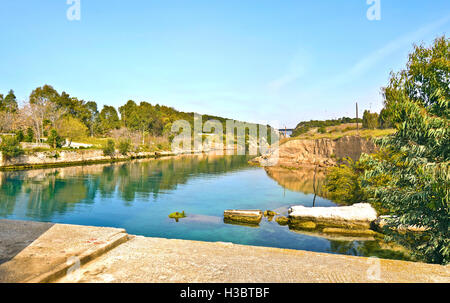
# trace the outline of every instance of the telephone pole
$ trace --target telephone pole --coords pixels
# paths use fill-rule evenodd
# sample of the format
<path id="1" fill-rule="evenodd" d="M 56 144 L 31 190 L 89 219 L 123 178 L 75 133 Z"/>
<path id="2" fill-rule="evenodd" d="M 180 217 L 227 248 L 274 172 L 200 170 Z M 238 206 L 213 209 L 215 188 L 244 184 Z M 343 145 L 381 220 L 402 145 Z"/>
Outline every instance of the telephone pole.
<path id="1" fill-rule="evenodd" d="M 358 113 L 358 104 L 356 101 L 356 116 L 357 130 L 357 134 L 359 134 L 359 128 Z"/>

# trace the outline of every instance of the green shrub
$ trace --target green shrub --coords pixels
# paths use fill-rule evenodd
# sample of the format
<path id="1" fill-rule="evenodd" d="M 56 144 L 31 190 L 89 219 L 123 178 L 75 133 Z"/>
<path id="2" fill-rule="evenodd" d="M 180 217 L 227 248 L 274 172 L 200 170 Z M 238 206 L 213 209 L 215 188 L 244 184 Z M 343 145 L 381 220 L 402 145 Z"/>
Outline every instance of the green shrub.
<path id="1" fill-rule="evenodd" d="M 65 140 L 60 137 L 55 129 L 52 129 L 48 137 L 47 142 L 51 147 L 56 148 L 60 148 L 64 145 L 65 141 Z"/>
<path id="2" fill-rule="evenodd" d="M 16 133 L 16 138 L 19 142 L 23 142 L 25 138 L 25 136 L 23 132 L 23 130 L 18 130 Z"/>
<path id="3" fill-rule="evenodd" d="M 26 134 L 24 140 L 26 142 L 33 142 L 34 136 L 34 132 L 32 128 L 30 127 L 28 128 L 27 129 Z"/>
<path id="4" fill-rule="evenodd" d="M 0 151 L 1 151 L 4 158 L 7 159 L 13 158 L 22 155 L 24 152 L 20 145 L 20 143 L 15 136 L 4 136 L 2 137 L 2 141 L 0 144 Z"/>
<path id="5" fill-rule="evenodd" d="M 325 126 L 321 126 L 320 128 L 319 126 L 318 132 L 322 134 L 326 133 L 327 131 L 326 132 L 326 127 Z"/>
<path id="6" fill-rule="evenodd" d="M 366 110 L 365 110 L 363 114 L 363 128 L 368 129 L 374 129 L 379 127 L 379 115 L 376 113 L 371 113 L 370 111 Z"/>
<path id="7" fill-rule="evenodd" d="M 324 188 L 327 193 L 327 197 L 334 201 L 347 204 L 351 204 L 363 201 L 365 197 L 360 180 L 361 172 L 358 161 L 355 162 L 350 159 L 346 159 L 348 163 L 335 167 L 330 167 L 327 172 Z"/>
<path id="8" fill-rule="evenodd" d="M 111 139 L 109 139 L 106 144 L 103 148 L 103 154 L 106 156 L 114 156 L 115 152 L 115 142 Z"/>
<path id="9" fill-rule="evenodd" d="M 122 155 L 126 156 L 130 150 L 131 144 L 129 140 L 123 140 L 119 142 L 119 146 L 118 147 L 119 151 Z"/>

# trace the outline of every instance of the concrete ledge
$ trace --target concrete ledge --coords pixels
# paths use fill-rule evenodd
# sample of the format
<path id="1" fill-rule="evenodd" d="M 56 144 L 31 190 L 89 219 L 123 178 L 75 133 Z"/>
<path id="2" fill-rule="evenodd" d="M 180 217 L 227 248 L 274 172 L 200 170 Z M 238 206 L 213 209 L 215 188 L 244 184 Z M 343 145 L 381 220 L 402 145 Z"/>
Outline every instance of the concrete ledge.
<path id="1" fill-rule="evenodd" d="M 124 229 L 47 223 L 24 221 L 0 220 L 0 240 L 2 252 L 2 260 L 6 260 L 0 266 L 0 282 L 49 282 L 59 278 L 78 262 L 80 266 L 127 241 L 128 237 Z"/>
<path id="2" fill-rule="evenodd" d="M 20 221 L 0 220 L 0 246 L 3 263 L 0 264 L 0 282 L 183 282 L 187 283 L 202 282 L 277 282 L 281 283 L 300 282 L 450 282 L 450 267 L 430 264 L 380 259 L 285 249 L 239 245 L 218 242 L 214 243 L 208 242 L 128 236 L 124 229 Z M 380 274 L 375 277 L 371 274 L 374 266 L 378 266 Z M 76 271 L 71 271 L 78 261 L 80 266 Z"/>

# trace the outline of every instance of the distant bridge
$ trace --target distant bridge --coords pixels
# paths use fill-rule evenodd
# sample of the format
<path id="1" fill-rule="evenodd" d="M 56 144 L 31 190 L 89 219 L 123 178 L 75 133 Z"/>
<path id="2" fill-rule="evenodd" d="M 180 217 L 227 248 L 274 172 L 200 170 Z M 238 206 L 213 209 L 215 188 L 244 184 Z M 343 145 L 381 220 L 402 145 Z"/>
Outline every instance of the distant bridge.
<path id="1" fill-rule="evenodd" d="M 279 134 L 282 136 L 286 137 L 290 137 L 292 134 L 294 130 L 295 129 L 283 128 L 282 129 L 278 129 Z"/>

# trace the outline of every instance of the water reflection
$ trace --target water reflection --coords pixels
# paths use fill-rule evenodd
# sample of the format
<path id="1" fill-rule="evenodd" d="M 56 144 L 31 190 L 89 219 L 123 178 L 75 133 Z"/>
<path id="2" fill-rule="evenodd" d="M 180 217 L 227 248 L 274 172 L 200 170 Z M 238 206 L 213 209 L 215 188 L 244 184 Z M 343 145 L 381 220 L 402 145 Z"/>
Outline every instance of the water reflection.
<path id="1" fill-rule="evenodd" d="M 281 186 L 287 189 L 294 191 L 301 192 L 307 194 L 314 194 L 314 181 L 317 195 L 321 197 L 326 198 L 326 194 L 323 189 L 323 185 L 325 181 L 325 177 L 326 173 L 325 169 L 319 169 L 311 168 L 307 167 L 299 169 L 290 169 L 279 167 L 265 167 L 265 170 L 268 176 L 277 182 Z"/>
<path id="2" fill-rule="evenodd" d="M 14 213 L 17 204 L 26 203 L 27 217 L 43 220 L 49 220 L 55 214 L 63 214 L 71 211 L 76 203 L 92 204 L 97 194 L 102 198 L 111 198 L 117 194 L 126 206 L 131 206 L 136 197 L 146 198 L 151 196 L 156 199 L 160 192 L 176 189 L 179 184 L 185 184 L 189 179 L 204 175 L 216 175 L 241 169 L 247 166 L 248 156 L 224 156 L 200 155 L 198 156 L 183 156 L 157 160 L 151 159 L 119 163 L 32 170 L 26 171 L 0 172 L 0 217 L 6 217 Z M 24 205 L 20 205 L 22 209 Z"/>
<path id="3" fill-rule="evenodd" d="M 248 166 L 249 157 L 244 156 L 222 156 L 200 155 L 151 160 L 139 160 L 130 162 L 22 171 L 0 172 L 0 218 L 4 218 L 99 226 L 122 227 L 132 234 L 156 237 L 229 242 L 244 244 L 358 255 L 375 255 L 401 259 L 400 253 L 393 254 L 379 241 L 371 240 L 326 238 L 321 235 L 295 232 L 264 217 L 258 228 L 223 223 L 223 213 L 224 209 L 251 209 L 272 210 L 285 216 L 290 205 L 312 206 L 314 170 L 291 170 L 279 168 L 259 168 Z M 185 211 L 188 216 L 177 223 L 167 216 L 174 211 Z M 322 197 L 317 197 L 316 206 L 334 206 L 334 203 Z M 323 183 L 324 171 L 318 171 L 316 178 L 317 183 Z M 318 185 L 318 196 L 325 196 Z"/>

